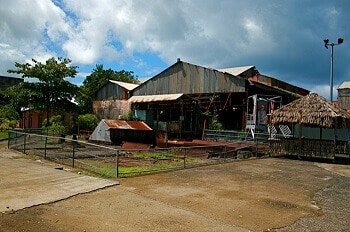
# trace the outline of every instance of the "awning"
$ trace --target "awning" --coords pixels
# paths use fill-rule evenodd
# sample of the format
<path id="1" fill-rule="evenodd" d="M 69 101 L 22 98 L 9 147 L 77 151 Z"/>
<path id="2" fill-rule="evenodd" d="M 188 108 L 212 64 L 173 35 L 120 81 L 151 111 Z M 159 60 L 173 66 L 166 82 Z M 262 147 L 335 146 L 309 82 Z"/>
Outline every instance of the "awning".
<path id="1" fill-rule="evenodd" d="M 173 101 L 178 99 L 184 95 L 183 93 L 178 93 L 180 94 L 172 94 L 154 95 L 134 96 L 132 96 L 128 101 L 131 103 L 143 103 L 150 102 L 167 101 Z"/>

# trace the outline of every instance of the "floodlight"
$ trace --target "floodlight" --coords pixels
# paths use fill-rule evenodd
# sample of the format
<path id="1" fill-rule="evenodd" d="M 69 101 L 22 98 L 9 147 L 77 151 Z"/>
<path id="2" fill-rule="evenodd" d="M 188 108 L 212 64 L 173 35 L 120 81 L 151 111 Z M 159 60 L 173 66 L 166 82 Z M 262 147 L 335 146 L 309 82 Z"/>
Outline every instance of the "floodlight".
<path id="1" fill-rule="evenodd" d="M 335 45 L 339 45 L 343 43 L 344 41 L 344 39 L 342 38 L 338 38 L 338 42 L 337 44 L 333 43 L 329 43 L 329 39 L 324 39 L 324 45 L 327 50 L 329 45 L 330 47 L 331 45 L 331 64 L 330 81 L 330 97 L 331 103 L 333 100 L 333 50 Z"/>
<path id="2" fill-rule="evenodd" d="M 328 49 L 328 47 L 329 39 L 324 39 L 324 43 L 326 48 Z"/>

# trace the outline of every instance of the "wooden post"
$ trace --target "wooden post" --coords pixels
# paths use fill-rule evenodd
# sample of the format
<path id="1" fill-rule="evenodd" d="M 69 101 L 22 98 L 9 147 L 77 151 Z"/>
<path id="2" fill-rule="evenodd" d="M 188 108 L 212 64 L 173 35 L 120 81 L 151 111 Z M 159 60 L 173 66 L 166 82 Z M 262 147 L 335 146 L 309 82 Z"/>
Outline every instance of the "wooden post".
<path id="1" fill-rule="evenodd" d="M 23 153 L 26 154 L 26 133 L 24 133 L 24 138 L 23 149 Z"/>
<path id="2" fill-rule="evenodd" d="M 45 140 L 44 153 L 44 159 L 46 159 L 47 153 L 47 142 L 48 136 L 45 136 Z"/>
<path id="3" fill-rule="evenodd" d="M 116 176 L 118 179 L 119 175 L 119 150 L 117 150 L 116 155 Z"/>
<path id="4" fill-rule="evenodd" d="M 300 122 L 299 127 L 299 147 L 298 158 L 299 160 L 301 156 L 302 142 L 302 125 Z"/>
<path id="5" fill-rule="evenodd" d="M 321 126 L 320 131 L 320 139 L 319 143 L 320 141 L 319 148 L 319 156 L 322 157 L 321 154 L 322 156 L 322 133 L 323 131 Z"/>
<path id="6" fill-rule="evenodd" d="M 182 148 L 185 149 L 184 154 L 184 170 L 186 167 L 186 156 L 187 148 Z"/>
<path id="7" fill-rule="evenodd" d="M 75 165 L 75 150 L 76 144 L 77 143 L 73 142 L 73 146 L 72 161 L 72 166 L 74 169 Z"/>
<path id="8" fill-rule="evenodd" d="M 10 148 L 10 144 L 11 136 L 12 131 L 8 131 L 8 144 L 7 148 L 9 149 Z"/>

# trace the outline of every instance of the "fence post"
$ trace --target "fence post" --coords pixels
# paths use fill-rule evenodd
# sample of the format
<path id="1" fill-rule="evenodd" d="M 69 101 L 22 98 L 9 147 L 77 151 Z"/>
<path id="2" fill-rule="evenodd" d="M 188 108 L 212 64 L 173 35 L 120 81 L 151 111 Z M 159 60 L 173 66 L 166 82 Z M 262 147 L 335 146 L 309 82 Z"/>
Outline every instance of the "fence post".
<path id="1" fill-rule="evenodd" d="M 117 150 L 116 155 L 116 176 L 118 179 L 119 175 L 119 150 Z"/>
<path id="2" fill-rule="evenodd" d="M 227 154 L 227 145 L 225 145 L 224 148 L 224 159 L 226 162 Z"/>
<path id="3" fill-rule="evenodd" d="M 10 135 L 11 131 L 9 129 L 8 134 L 8 147 L 7 145 L 8 149 L 10 149 L 10 145 L 11 133 Z"/>
<path id="4" fill-rule="evenodd" d="M 188 149 L 184 148 L 185 149 L 184 154 L 184 170 L 186 167 L 186 156 L 187 150 Z"/>
<path id="5" fill-rule="evenodd" d="M 74 140 L 73 142 L 73 146 L 72 161 L 72 166 L 74 169 L 75 165 L 75 150 L 76 144 Z"/>
<path id="6" fill-rule="evenodd" d="M 23 149 L 23 153 L 26 154 L 26 133 L 24 133 L 24 140 Z"/>
<path id="7" fill-rule="evenodd" d="M 17 132 L 13 132 L 15 133 L 14 138 L 14 144 L 17 144 Z"/>
<path id="8" fill-rule="evenodd" d="M 44 155 L 44 159 L 46 159 L 47 153 L 47 141 L 48 137 L 46 135 L 45 138 L 45 142 Z"/>

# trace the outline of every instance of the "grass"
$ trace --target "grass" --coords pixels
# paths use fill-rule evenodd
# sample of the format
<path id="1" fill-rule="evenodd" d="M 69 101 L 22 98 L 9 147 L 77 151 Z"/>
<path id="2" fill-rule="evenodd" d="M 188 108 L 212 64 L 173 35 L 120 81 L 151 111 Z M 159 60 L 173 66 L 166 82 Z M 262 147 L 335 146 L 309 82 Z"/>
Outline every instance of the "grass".
<path id="1" fill-rule="evenodd" d="M 127 167 L 119 166 L 118 171 L 120 177 L 125 177 L 138 175 L 142 174 L 159 172 L 167 170 L 172 170 L 179 169 L 183 168 L 183 161 L 179 160 L 174 160 L 162 162 L 165 161 L 161 159 L 159 163 L 155 163 L 151 165 L 143 164 Z M 114 162 L 107 162 L 103 160 L 98 160 L 86 159 L 80 162 L 84 166 L 84 170 L 88 170 L 104 178 L 116 178 L 116 167 Z"/>
<path id="2" fill-rule="evenodd" d="M 150 166 L 141 166 L 123 167 L 119 167 L 119 177 L 126 177 L 138 175 L 143 174 L 153 173 L 165 171 L 176 170 L 181 169 L 183 168 L 183 164 L 179 165 L 179 163 L 163 163 L 159 164 L 155 164 Z"/>
<path id="3" fill-rule="evenodd" d="M 96 174 L 100 177 L 108 179 L 109 178 L 114 178 L 116 177 L 115 170 L 115 164 L 112 162 L 107 162 L 104 160 L 84 159 L 85 160 L 77 159 L 79 160 L 75 160 L 75 164 L 77 165 L 79 170 L 83 173 L 87 172 L 88 173 Z"/>
<path id="4" fill-rule="evenodd" d="M 139 152 L 133 153 L 133 158 L 140 159 L 155 159 L 160 160 L 169 159 L 174 157 L 173 152 L 169 151 L 165 152 L 159 153 L 153 152 Z"/>

